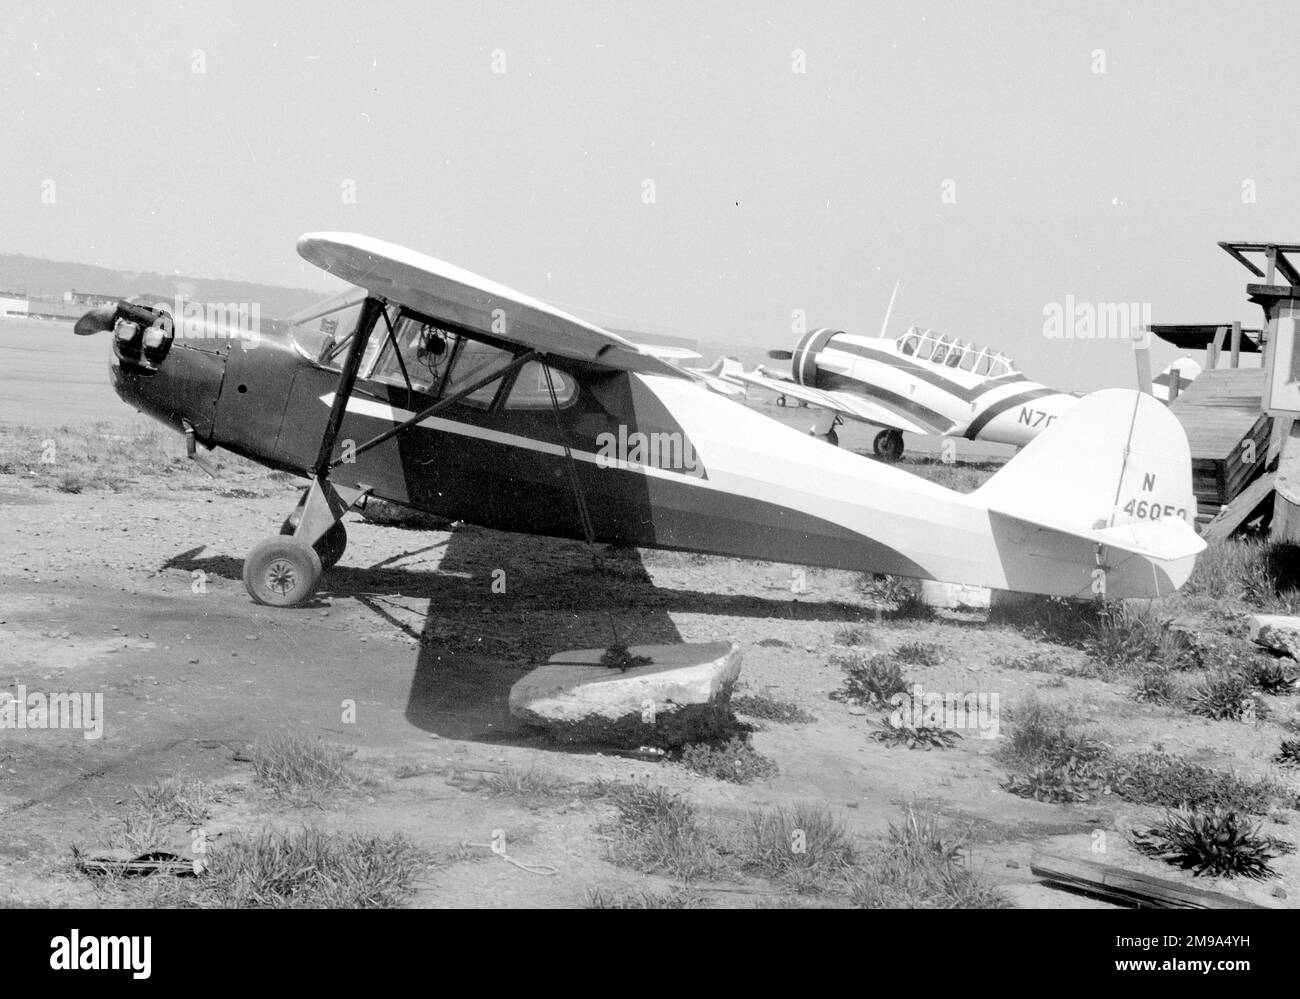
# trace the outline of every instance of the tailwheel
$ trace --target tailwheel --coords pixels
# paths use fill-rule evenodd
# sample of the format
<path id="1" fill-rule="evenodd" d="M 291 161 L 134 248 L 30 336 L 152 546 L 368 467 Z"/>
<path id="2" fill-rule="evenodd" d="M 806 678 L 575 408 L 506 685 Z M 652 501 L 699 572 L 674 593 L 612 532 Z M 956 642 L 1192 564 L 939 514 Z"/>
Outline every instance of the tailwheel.
<path id="1" fill-rule="evenodd" d="M 892 462 L 900 459 L 904 450 L 904 441 L 900 431 L 892 429 L 886 429 L 877 434 L 873 443 L 874 453 L 883 460 Z"/>
<path id="2" fill-rule="evenodd" d="M 245 559 L 243 570 L 243 581 L 250 596 L 258 603 L 273 606 L 292 606 L 301 603 L 312 596 L 323 570 L 321 558 L 311 546 L 292 537 L 280 536 L 268 539 L 258 544 Z"/>
<path id="3" fill-rule="evenodd" d="M 348 540 L 343 521 L 337 521 L 326 533 L 312 545 L 320 559 L 323 569 L 330 569 L 339 562 L 345 552 Z M 285 519 L 280 530 L 281 536 L 290 536 L 294 534 L 301 516 L 301 507 Z"/>

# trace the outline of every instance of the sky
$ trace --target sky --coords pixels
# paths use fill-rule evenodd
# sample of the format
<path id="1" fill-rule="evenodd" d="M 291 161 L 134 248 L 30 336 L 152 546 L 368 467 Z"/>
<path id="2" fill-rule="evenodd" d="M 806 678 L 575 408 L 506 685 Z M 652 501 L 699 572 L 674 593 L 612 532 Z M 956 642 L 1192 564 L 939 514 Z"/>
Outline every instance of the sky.
<path id="1" fill-rule="evenodd" d="M 1152 322 L 1260 321 L 1244 294 L 1248 273 L 1215 246 L 1216 240 L 1300 241 L 1300 191 L 1291 179 L 1300 145 L 1282 113 L 1295 57 L 1287 3 L 809 2 L 397 3 L 319 0 L 303 3 L 8 4 L 0 31 L 0 250 L 109 266 L 337 290 L 339 284 L 296 257 L 295 241 L 305 231 L 357 231 L 453 262 L 604 325 L 752 346 L 790 348 L 800 324 L 878 332 L 896 282 L 901 282 L 889 330 L 919 324 L 1003 348 L 1029 376 L 1067 390 L 1136 383 L 1128 340 L 1049 339 L 1043 329 L 1052 306 L 1148 303 Z M 1161 343 L 1152 352 L 1158 369 L 1178 354 Z"/>

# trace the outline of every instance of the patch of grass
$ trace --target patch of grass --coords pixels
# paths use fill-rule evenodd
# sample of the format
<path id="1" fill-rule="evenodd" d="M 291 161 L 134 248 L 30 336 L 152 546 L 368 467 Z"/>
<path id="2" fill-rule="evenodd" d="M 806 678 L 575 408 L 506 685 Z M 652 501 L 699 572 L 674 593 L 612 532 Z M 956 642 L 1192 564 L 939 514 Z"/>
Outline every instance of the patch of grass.
<path id="1" fill-rule="evenodd" d="M 1278 752 L 1273 757 L 1274 762 L 1284 766 L 1300 766 L 1300 739 L 1283 739 L 1280 744 Z"/>
<path id="2" fill-rule="evenodd" d="M 1221 603 L 1233 603 L 1274 612 L 1292 614 L 1300 607 L 1300 546 L 1286 543 L 1274 543 L 1256 539 L 1228 539 L 1212 544 L 1197 559 L 1192 575 L 1179 594 L 1186 597 L 1205 597 Z"/>
<path id="3" fill-rule="evenodd" d="M 1000 668 L 1018 671 L 1033 671 L 1049 673 L 1060 673 L 1066 670 L 1065 663 L 1061 656 L 1057 654 L 1037 650 L 1020 656 L 1008 657 L 996 657 L 991 660 L 990 665 Z"/>
<path id="4" fill-rule="evenodd" d="M 765 693 L 735 696 L 731 700 L 732 709 L 737 713 L 763 720 L 784 723 L 807 723 L 817 720 L 815 716 L 792 702 L 779 699 Z"/>
<path id="5" fill-rule="evenodd" d="M 1278 856 L 1294 852 L 1292 845 L 1275 837 L 1261 835 L 1260 827 L 1234 811 L 1222 807 L 1203 811 L 1180 809 L 1170 812 L 1159 823 L 1144 830 L 1132 830 L 1131 841 L 1139 851 L 1200 875 L 1260 879 L 1277 876 L 1268 862 Z"/>
<path id="6" fill-rule="evenodd" d="M 533 798 L 549 798 L 562 794 L 565 784 L 557 775 L 538 767 L 531 767 L 526 770 L 514 767 L 508 767 L 503 773 L 486 775 L 484 786 L 492 794 L 528 799 Z"/>
<path id="7" fill-rule="evenodd" d="M 400 833 L 387 837 L 332 833 L 306 828 L 292 832 L 264 831 L 223 844 L 210 852 L 208 868 L 203 877 L 189 883 L 199 887 L 191 902 L 202 907 L 243 908 L 391 908 L 399 906 L 413 890 L 413 882 L 426 863 L 426 857 Z"/>
<path id="8" fill-rule="evenodd" d="M 1187 696 L 1186 707 L 1191 713 L 1218 720 L 1252 718 L 1262 718 L 1266 710 L 1264 704 L 1254 697 L 1251 685 L 1242 673 L 1225 671 L 1213 673 L 1194 686 Z"/>
<path id="9" fill-rule="evenodd" d="M 999 909 L 1012 907 L 1010 901 L 981 874 L 971 869 L 961 854 L 963 843 L 961 839 L 951 837 L 933 812 L 908 806 L 900 824 L 891 823 L 886 841 L 882 848 L 868 856 L 852 890 L 851 902 L 859 908 L 924 908 Z"/>
<path id="10" fill-rule="evenodd" d="M 1028 638 L 1076 648 L 1083 648 L 1085 641 L 1093 634 L 1093 628 L 1104 605 L 1097 601 L 1085 602 L 1040 596 L 1027 598 L 1012 603 L 995 605 L 990 610 L 988 619 L 990 624 L 998 624 L 1013 628 Z"/>
<path id="11" fill-rule="evenodd" d="M 643 892 L 618 892 L 597 888 L 588 890 L 585 908 L 590 909 L 688 909 L 709 908 L 708 900 L 698 893 L 688 888 L 675 888 L 666 893 Z"/>
<path id="12" fill-rule="evenodd" d="M 901 643 L 893 650 L 893 657 L 904 664 L 928 667 L 934 667 L 942 664 L 945 659 L 945 650 L 940 646 L 934 643 L 912 642 Z"/>
<path id="13" fill-rule="evenodd" d="M 111 848 L 124 850 L 136 857 L 166 847 L 170 839 L 167 829 L 167 821 L 165 817 L 150 811 L 138 811 L 117 819 L 111 828 L 106 839 L 106 845 Z"/>
<path id="14" fill-rule="evenodd" d="M 895 726 L 883 720 L 871 734 L 872 738 L 889 746 L 905 746 L 909 749 L 921 748 L 927 751 L 934 748 L 943 749 L 953 748 L 962 736 L 953 730 L 932 726 Z"/>
<path id="15" fill-rule="evenodd" d="M 209 818 L 211 805 L 215 797 L 202 781 L 194 780 L 186 781 L 168 777 L 143 788 L 136 788 L 134 792 L 142 809 L 162 817 L 167 821 L 183 822 L 190 828 L 198 826 Z"/>
<path id="16" fill-rule="evenodd" d="M 248 752 L 258 780 L 278 796 L 297 792 L 318 793 L 351 784 L 353 779 L 346 766 L 346 760 L 352 754 L 343 748 L 329 745 L 318 739 L 313 742 L 285 733 L 275 733 L 255 740 Z"/>
<path id="17" fill-rule="evenodd" d="M 756 644 L 761 647 L 790 648 L 790 643 L 781 639 L 780 638 L 761 638 Z"/>
<path id="18" fill-rule="evenodd" d="M 1288 659 L 1283 660 L 1267 656 L 1257 656 L 1248 661 L 1244 674 L 1246 681 L 1251 687 L 1270 694 L 1285 694 L 1295 690 L 1298 680 L 1298 675 L 1295 669 L 1295 661 Z"/>
<path id="19" fill-rule="evenodd" d="M 1177 700 L 1179 693 L 1179 686 L 1173 673 L 1163 666 L 1149 665 L 1138 673 L 1131 692 L 1135 701 L 1159 704 L 1167 704 Z"/>
<path id="20" fill-rule="evenodd" d="M 1198 809 L 1220 807 L 1248 813 L 1267 814 L 1278 788 L 1272 782 L 1247 780 L 1232 774 L 1193 764 L 1179 756 L 1160 752 L 1144 752 L 1116 758 L 1111 765 L 1109 779 L 1113 791 L 1128 801 L 1141 804 Z"/>
<path id="21" fill-rule="evenodd" d="M 998 755 L 1011 772 L 1002 787 L 1018 796 L 1053 802 L 1089 802 L 1108 787 L 1107 769 L 1111 756 L 1110 748 L 1098 738 L 1081 730 L 1071 715 L 1058 707 L 1046 704 L 1031 695 L 1022 701 L 1013 714 L 1011 739 Z"/>
<path id="22" fill-rule="evenodd" d="M 931 620 L 934 616 L 934 610 L 921 598 L 918 581 L 879 573 L 872 574 L 864 573 L 858 575 L 857 586 L 860 593 L 883 611 L 883 616 L 892 619 Z"/>
<path id="23" fill-rule="evenodd" d="M 858 652 L 845 654 L 833 654 L 830 663 L 838 667 L 847 675 L 842 688 L 829 694 L 831 699 L 866 706 L 887 706 L 892 695 L 908 692 L 909 684 L 902 671 L 899 661 L 891 654 L 880 654 L 868 657 Z"/>
<path id="24" fill-rule="evenodd" d="M 751 812 L 741 838 L 739 848 L 741 868 L 747 872 L 788 884 L 797 890 L 829 892 L 841 884 L 855 863 L 855 852 L 849 833 L 824 806 L 800 803 L 791 808 L 780 808 Z"/>
<path id="25" fill-rule="evenodd" d="M 916 455 L 902 460 L 904 465 L 912 465 L 915 474 L 944 487 L 962 493 L 971 492 L 988 480 L 1003 464 L 998 462 L 944 460 L 942 456 L 937 457 Z"/>
<path id="26" fill-rule="evenodd" d="M 778 772 L 776 763 L 754 750 L 747 737 L 736 735 L 724 742 L 714 743 L 698 743 L 685 746 L 681 752 L 680 761 L 685 767 L 693 772 L 716 779 L 733 783 L 744 784 L 769 777 Z"/>
<path id="27" fill-rule="evenodd" d="M 1168 621 L 1159 621 L 1150 611 L 1139 611 L 1122 604 L 1108 604 L 1100 610 L 1084 642 L 1084 649 L 1097 666 L 1097 673 L 1104 678 L 1139 671 L 1152 662 L 1158 662 L 1171 669 L 1189 661 L 1193 654 L 1190 640 L 1181 632 L 1170 630 Z"/>
<path id="28" fill-rule="evenodd" d="M 859 623 L 858 624 L 846 625 L 836 629 L 832 639 L 835 644 L 853 647 L 864 645 L 869 643 L 872 638 L 867 624 Z"/>
<path id="29" fill-rule="evenodd" d="M 687 881 L 712 875 L 722 868 L 722 861 L 713 844 L 713 839 L 699 823 L 692 805 L 680 796 L 662 787 L 636 783 L 611 785 L 608 796 L 618 811 L 616 822 L 605 830 L 609 856 L 614 863 L 647 873 L 662 873 Z"/>

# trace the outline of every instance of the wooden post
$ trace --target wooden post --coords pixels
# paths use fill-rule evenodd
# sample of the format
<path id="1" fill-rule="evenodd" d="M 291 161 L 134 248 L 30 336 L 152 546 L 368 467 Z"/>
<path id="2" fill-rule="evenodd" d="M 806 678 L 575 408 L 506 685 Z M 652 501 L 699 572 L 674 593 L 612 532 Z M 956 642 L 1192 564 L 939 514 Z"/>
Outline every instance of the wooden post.
<path id="1" fill-rule="evenodd" d="M 1282 444 L 1277 474 L 1274 484 L 1274 509 L 1270 529 L 1270 539 L 1276 542 L 1300 543 L 1300 424 L 1293 424 L 1289 434 Z"/>
<path id="2" fill-rule="evenodd" d="M 1137 371 L 1138 391 L 1153 396 L 1151 367 L 1149 349 L 1149 334 L 1145 337 L 1133 340 L 1133 346 Z"/>
<path id="3" fill-rule="evenodd" d="M 1216 328 L 1215 334 L 1213 340 L 1207 344 L 1206 352 L 1207 370 L 1214 370 L 1217 366 L 1224 340 L 1228 331 L 1228 327 L 1221 326 Z"/>
<path id="4" fill-rule="evenodd" d="M 1169 402 L 1170 406 L 1178 397 L 1181 389 L 1181 377 L 1178 369 L 1175 364 L 1170 366 Z"/>
<path id="5" fill-rule="evenodd" d="M 1230 352 L 1230 367 L 1234 369 L 1238 368 L 1239 362 L 1242 329 L 1240 321 L 1234 321 L 1231 329 Z"/>

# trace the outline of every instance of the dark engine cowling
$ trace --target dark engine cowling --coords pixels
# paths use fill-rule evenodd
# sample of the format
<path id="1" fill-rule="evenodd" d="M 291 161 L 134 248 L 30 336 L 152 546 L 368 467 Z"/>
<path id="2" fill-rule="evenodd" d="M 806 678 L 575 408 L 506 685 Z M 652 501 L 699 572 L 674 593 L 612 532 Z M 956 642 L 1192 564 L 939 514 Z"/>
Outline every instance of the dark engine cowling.
<path id="1" fill-rule="evenodd" d="M 818 367 L 816 363 L 817 355 L 826 348 L 832 338 L 843 331 L 827 328 L 820 328 L 805 333 L 796 346 L 791 359 L 793 380 L 797 383 L 811 387 L 818 387 Z"/>

